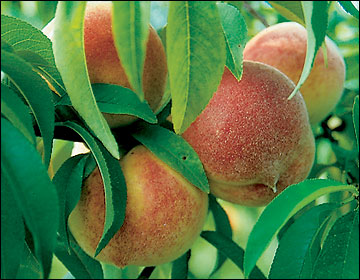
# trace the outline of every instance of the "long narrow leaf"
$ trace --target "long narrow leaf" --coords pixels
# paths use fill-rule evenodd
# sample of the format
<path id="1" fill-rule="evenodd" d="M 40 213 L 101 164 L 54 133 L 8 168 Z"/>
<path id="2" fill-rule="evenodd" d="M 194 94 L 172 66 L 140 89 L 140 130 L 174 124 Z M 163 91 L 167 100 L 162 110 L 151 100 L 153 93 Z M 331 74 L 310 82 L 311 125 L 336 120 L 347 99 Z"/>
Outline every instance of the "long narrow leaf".
<path id="1" fill-rule="evenodd" d="M 144 95 L 142 87 L 142 77 L 146 51 L 147 41 L 149 34 L 150 10 L 150 1 L 113 1 L 113 15 L 112 22 L 115 44 L 123 67 L 131 85 L 134 90 L 139 96 L 140 100 L 144 100 Z"/>
<path id="2" fill-rule="evenodd" d="M 320 255 L 316 261 L 312 278 L 319 279 L 333 278 L 334 279 L 359 279 L 359 209 L 352 211 L 338 219 L 330 230 L 324 242 Z"/>
<path id="3" fill-rule="evenodd" d="M 149 267 L 145 267 L 141 272 L 137 279 L 149 279 L 151 275 L 155 269 L 157 267 L 153 266 L 147 266 Z"/>
<path id="4" fill-rule="evenodd" d="M 141 102 L 137 95 L 134 92 L 127 88 L 116 85 L 108 84 L 102 84 L 98 83 L 92 85 L 92 88 L 96 101 L 101 112 L 119 114 L 127 114 L 131 115 L 136 116 L 150 123 L 157 123 L 157 119 L 155 115 L 146 101 Z M 58 103 L 60 105 L 71 105 L 71 102 L 68 96 L 64 96 Z"/>
<path id="5" fill-rule="evenodd" d="M 224 3 L 217 3 L 218 8 L 225 37 L 226 47 L 226 65 L 236 78 L 240 80 L 242 75 L 243 51 L 246 43 L 247 35 L 247 28 L 245 20 L 238 9 L 231 5 Z"/>
<path id="6" fill-rule="evenodd" d="M 83 21 L 86 1 L 59 1 L 56 12 L 55 18 L 54 37 L 53 44 L 55 60 L 62 77 L 72 104 L 76 110 L 108 150 L 115 158 L 119 159 L 119 153 L 117 143 L 97 105 L 93 94 L 88 76 L 84 50 L 83 29 Z"/>
<path id="7" fill-rule="evenodd" d="M 340 5 L 344 8 L 345 11 L 353 16 L 358 19 L 359 19 L 359 10 L 353 3 L 353 1 L 338 1 Z"/>
<path id="8" fill-rule="evenodd" d="M 1 113 L 16 127 L 17 127 L 34 146 L 36 142 L 35 138 L 35 134 L 30 114 L 30 110 L 21 100 L 10 88 L 3 84 L 1 84 Z"/>
<path id="9" fill-rule="evenodd" d="M 311 249 L 313 239 L 314 239 L 322 223 L 328 216 L 323 213 L 328 213 L 336 207 L 336 205 L 328 204 L 322 204 L 312 208 L 299 217 L 286 231 L 281 239 L 272 264 L 269 277 L 273 279 L 299 279 L 305 264 L 306 256 Z"/>
<path id="10" fill-rule="evenodd" d="M 215 2 L 211 1 L 174 1 L 170 3 L 166 33 L 166 45 L 170 85 L 172 100 L 172 116 L 175 132 L 180 134 L 184 132 L 188 126 L 192 123 L 208 103 L 219 84 L 223 73 L 226 57 L 224 36 L 222 30 L 219 14 Z"/>
<path id="11" fill-rule="evenodd" d="M 27 102 L 32 112 L 39 127 L 44 143 L 44 161 L 45 165 L 49 164 L 50 160 L 54 130 L 54 105 L 52 99 L 52 93 L 44 80 L 34 71 L 32 66 L 24 60 L 15 54 L 2 50 L 1 51 L 1 70 L 5 72 L 21 93 Z"/>
<path id="12" fill-rule="evenodd" d="M 353 106 L 352 115 L 353 113 L 353 121 L 355 133 L 356 138 L 357 142 L 357 148 L 359 152 L 359 140 L 360 142 L 359 135 L 359 98 L 358 94 L 355 98 Z"/>
<path id="13" fill-rule="evenodd" d="M 303 25 L 305 25 L 304 13 L 303 12 L 301 1 L 269 1 L 269 4 L 278 12 L 283 16 L 288 19 L 299 23 Z"/>
<path id="14" fill-rule="evenodd" d="M 34 53 L 46 60 L 47 64 L 38 65 L 37 70 L 39 70 L 47 76 L 48 80 L 61 95 L 65 95 L 65 88 L 61 76 L 56 67 L 51 41 L 39 30 L 30 24 L 17 18 L 15 18 L 5 15 L 1 15 L 1 38 L 7 41 L 14 49 L 18 53 L 21 51 L 29 51 Z"/>
<path id="15" fill-rule="evenodd" d="M 281 228 L 296 212 L 315 199 L 325 194 L 342 191 L 347 191 L 357 193 L 357 191 L 355 187 L 351 185 L 345 185 L 341 182 L 331 180 L 315 179 L 310 180 L 306 180 L 297 184 L 292 185 L 287 188 L 274 199 L 265 209 L 262 213 L 249 236 L 245 253 L 244 266 L 245 277 L 249 276 L 257 261 L 264 251 L 268 246 L 273 238 Z"/>
<path id="16" fill-rule="evenodd" d="M 188 263 L 191 256 L 191 250 L 189 250 L 179 258 L 174 261 L 173 261 L 171 273 L 171 279 L 187 279 L 188 275 L 189 265 Z"/>
<path id="17" fill-rule="evenodd" d="M 301 1 L 302 6 L 306 25 L 307 33 L 307 50 L 306 55 L 305 62 L 301 76 L 295 88 L 291 94 L 288 99 L 290 99 L 294 96 L 301 86 L 306 80 L 309 75 L 315 59 L 316 54 L 323 42 L 325 38 L 328 20 L 328 11 L 329 3 L 326 1 Z"/>
<path id="18" fill-rule="evenodd" d="M 77 132 L 83 139 L 93 154 L 98 165 L 103 179 L 105 191 L 105 221 L 104 230 L 95 253 L 96 257 L 107 244 L 114 235 L 121 227 L 125 218 L 125 214 L 127 195 L 125 179 L 118 160 L 111 156 L 111 155 L 103 146 L 99 141 L 80 125 L 73 122 L 68 121 L 59 124 L 70 128 Z"/>
<path id="19" fill-rule="evenodd" d="M 219 232 L 227 237 L 231 239 L 232 237 L 232 230 L 229 219 L 225 211 L 213 195 L 209 194 L 209 209 L 210 209 L 212 213 L 214 218 L 216 231 Z M 222 253 L 218 250 L 217 260 L 216 265 L 212 272 L 213 275 L 222 265 L 226 260 L 227 257 Z"/>
<path id="20" fill-rule="evenodd" d="M 143 144 L 160 159 L 183 175 L 189 181 L 204 192 L 209 193 L 209 187 L 207 178 L 201 162 L 198 156 L 191 146 L 180 136 L 167 129 L 164 128 L 157 125 L 147 125 L 143 129 L 132 134 L 134 138 Z"/>
<path id="21" fill-rule="evenodd" d="M 235 263 L 240 269 L 240 270 L 244 271 L 243 265 L 244 257 L 244 250 L 239 246 L 231 239 L 218 232 L 210 231 L 202 231 L 201 236 L 225 255 Z M 251 273 L 249 278 L 254 279 L 266 279 L 263 273 L 256 267 Z"/>
<path id="22" fill-rule="evenodd" d="M 1 279 L 7 279 L 16 278 L 17 271 L 18 271 L 23 254 L 24 249 L 25 233 L 22 214 L 8 182 L 4 173 L 1 169 Z"/>
<path id="23" fill-rule="evenodd" d="M 1 145 L 2 149 L 1 156 L 1 164 L 2 174 L 6 179 L 11 187 L 26 224 L 30 231 L 35 245 L 35 255 L 42 265 L 44 273 L 44 277 L 47 277 L 50 271 L 52 256 L 56 243 L 56 233 L 58 226 L 59 214 L 58 198 L 55 188 L 47 174 L 47 170 L 43 164 L 40 156 L 33 145 L 5 118 L 1 118 Z"/>
<path id="24" fill-rule="evenodd" d="M 70 247 L 68 248 L 63 242 L 59 241 L 55 253 L 57 257 L 65 266 L 71 273 L 76 279 L 104 279 L 103 273 L 102 266 L 100 262 L 86 254 L 76 243 L 71 234 L 70 236 Z"/>
<path id="25" fill-rule="evenodd" d="M 68 236 L 68 225 L 67 227 L 68 218 L 71 212 L 75 207 L 80 198 L 82 182 L 83 178 L 84 166 L 87 159 L 83 154 L 81 154 L 70 158 L 61 166 L 53 178 L 53 182 L 57 189 L 59 200 L 60 214 L 59 229 L 58 231 L 59 235 L 66 246 L 70 247 Z"/>

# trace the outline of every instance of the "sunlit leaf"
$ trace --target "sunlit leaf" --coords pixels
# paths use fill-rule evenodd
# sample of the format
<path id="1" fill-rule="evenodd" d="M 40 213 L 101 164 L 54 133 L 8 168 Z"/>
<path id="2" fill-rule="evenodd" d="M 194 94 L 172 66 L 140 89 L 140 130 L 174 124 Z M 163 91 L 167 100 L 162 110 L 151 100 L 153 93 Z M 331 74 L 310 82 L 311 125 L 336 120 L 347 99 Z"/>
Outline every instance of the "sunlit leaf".
<path id="1" fill-rule="evenodd" d="M 222 30 L 219 14 L 215 2 L 209 1 L 174 1 L 170 3 L 166 33 L 166 46 L 170 85 L 172 100 L 172 116 L 175 132 L 179 134 L 183 133 L 196 118 L 208 103 L 219 84 L 223 73 L 226 57 L 224 36 Z"/>
<path id="2" fill-rule="evenodd" d="M 59 125 L 68 127 L 77 132 L 82 137 L 94 156 L 100 171 L 104 183 L 105 193 L 105 221 L 103 234 L 96 249 L 95 256 L 99 254 L 102 249 L 107 245 L 110 240 L 123 224 L 125 218 L 125 214 L 127 195 L 125 179 L 118 160 L 113 157 L 94 136 L 78 124 L 74 122 L 67 121 L 67 122 L 57 124 Z"/>
<path id="3" fill-rule="evenodd" d="M 305 62 L 302 73 L 298 82 L 295 88 L 289 97 L 290 100 L 298 91 L 301 86 L 306 80 L 309 75 L 313 65 L 317 52 L 324 41 L 326 34 L 327 27 L 328 21 L 328 11 L 329 3 L 326 1 L 301 1 L 302 6 L 305 20 L 307 32 L 307 48 Z"/>
<path id="4" fill-rule="evenodd" d="M 89 81 L 84 51 L 83 28 L 83 21 L 85 10 L 86 1 L 60 1 L 58 4 L 55 17 L 54 36 L 53 45 L 56 64 L 61 74 L 72 104 L 76 110 L 108 150 L 115 158 L 119 159 L 119 153 L 117 144 L 113 135 L 107 123 L 98 107 Z"/>
<path id="5" fill-rule="evenodd" d="M 272 200 L 264 210 L 252 230 L 248 239 L 245 255 L 244 264 L 244 270 L 246 278 L 250 274 L 256 263 L 259 258 L 268 246 L 274 237 L 285 223 L 299 210 L 315 199 L 325 194 L 342 191 L 349 191 L 354 193 L 358 193 L 355 187 L 351 185 L 345 185 L 341 182 L 331 180 L 315 179 L 306 180 L 288 187 Z"/>
<path id="6" fill-rule="evenodd" d="M 168 165 L 175 169 L 194 185 L 204 192 L 209 193 L 209 184 L 202 164 L 198 156 L 191 146 L 180 136 L 167 129 L 164 128 L 157 125 L 149 125 L 131 135 L 144 145 L 160 159 Z"/>
<path id="7" fill-rule="evenodd" d="M 305 25 L 304 13 L 303 12 L 301 1 L 269 1 L 269 4 L 275 9 L 284 17 L 292 21 L 294 21 L 300 23 L 300 24 Z"/>
<path id="8" fill-rule="evenodd" d="M 150 7 L 150 1 L 113 1 L 113 13 L 112 22 L 115 45 L 120 57 L 121 63 L 132 87 L 142 102 L 144 99 L 144 95 L 142 87 L 142 78 L 148 37 L 149 35 Z"/>
<path id="9" fill-rule="evenodd" d="M 217 3 L 217 7 L 218 7 L 222 25 L 225 37 L 226 47 L 226 65 L 236 78 L 240 80 L 242 73 L 243 51 L 246 43 L 247 37 L 247 28 L 246 23 L 244 19 L 239 10 L 235 7 L 231 5 L 224 3 Z"/>
<path id="10" fill-rule="evenodd" d="M 137 95 L 134 92 L 127 88 L 116 85 L 108 84 L 92 84 L 92 88 L 98 107 L 101 112 L 117 114 L 127 114 L 131 115 L 136 116 L 150 123 L 156 123 L 157 121 L 156 117 L 150 107 L 146 101 L 141 102 Z M 68 96 L 64 96 L 59 102 L 58 104 L 65 105 L 71 105 L 71 102 Z"/>
<path id="11" fill-rule="evenodd" d="M 65 88 L 59 72 L 56 67 L 51 41 L 39 30 L 30 24 L 17 18 L 15 18 L 5 15 L 1 15 L 1 38 L 6 40 L 14 49 L 19 54 L 28 55 L 32 53 L 39 57 L 46 60 L 47 64 L 41 63 L 41 65 L 37 65 L 37 69 L 41 70 L 42 73 L 46 74 L 47 78 L 60 94 L 64 96 Z M 33 54 L 32 59 L 36 58 Z"/>

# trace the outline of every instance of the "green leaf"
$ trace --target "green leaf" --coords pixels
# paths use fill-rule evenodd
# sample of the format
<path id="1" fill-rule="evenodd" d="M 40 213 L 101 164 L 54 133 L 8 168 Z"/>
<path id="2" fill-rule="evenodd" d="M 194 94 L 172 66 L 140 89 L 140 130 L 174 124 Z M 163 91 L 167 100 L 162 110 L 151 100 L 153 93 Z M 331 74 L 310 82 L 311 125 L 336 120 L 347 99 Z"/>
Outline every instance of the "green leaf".
<path id="1" fill-rule="evenodd" d="M 64 265 L 76 279 L 104 279 L 104 277 L 101 263 L 95 259 L 86 254 L 76 243 L 71 233 L 69 238 L 70 244 L 70 248 L 67 247 L 63 242 L 59 241 L 55 253 L 57 257 Z"/>
<path id="2" fill-rule="evenodd" d="M 210 231 L 204 231 L 201 233 L 201 237 L 208 241 L 211 244 L 220 251 L 237 265 L 240 269 L 240 270 L 244 271 L 243 267 L 244 255 L 244 250 L 239 246 L 231 239 L 218 232 Z M 249 279 L 266 279 L 263 273 L 256 267 L 251 273 Z"/>
<path id="3" fill-rule="evenodd" d="M 154 266 L 148 266 L 150 267 L 145 267 L 141 272 L 137 279 L 149 279 L 151 275 L 152 274 L 156 267 Z"/>
<path id="4" fill-rule="evenodd" d="M 352 2 L 354 1 L 338 1 L 338 3 L 342 6 L 345 11 L 353 16 L 357 19 L 359 19 L 359 12 L 358 7 L 357 9 L 353 3 Z"/>
<path id="5" fill-rule="evenodd" d="M 102 143 L 93 136 L 86 130 L 78 124 L 68 121 L 59 124 L 70 128 L 79 134 L 85 142 L 93 154 L 98 165 L 104 183 L 105 193 L 105 221 L 103 233 L 96 250 L 95 256 L 99 254 L 101 250 L 105 247 L 110 240 L 123 224 L 125 217 L 127 194 L 125 179 L 118 160 L 111 156 L 111 154 L 103 147 Z"/>
<path id="6" fill-rule="evenodd" d="M 147 43 L 149 34 L 150 10 L 150 1 L 113 1 L 113 13 L 112 22 L 115 46 L 116 46 L 122 65 L 128 78 L 130 84 L 139 97 L 142 102 L 144 99 L 144 95 L 142 87 L 142 77 L 146 52 Z"/>
<path id="7" fill-rule="evenodd" d="M 294 96 L 301 86 L 306 80 L 309 75 L 313 65 L 317 52 L 325 39 L 328 21 L 328 11 L 329 3 L 326 1 L 301 1 L 302 6 L 305 20 L 307 32 L 307 49 L 305 61 L 302 73 L 298 82 L 295 88 L 291 94 L 288 99 L 290 99 Z"/>
<path id="8" fill-rule="evenodd" d="M 30 110 L 22 101 L 18 96 L 18 95 L 5 85 L 1 83 L 1 113 L 17 128 L 18 128 L 29 141 L 30 143 L 34 145 L 36 144 L 34 128 L 33 127 L 32 120 L 30 114 Z"/>
<path id="9" fill-rule="evenodd" d="M 58 194 L 59 199 L 60 217 L 58 233 L 65 245 L 69 247 L 68 230 L 68 218 L 70 214 L 80 199 L 84 168 L 87 158 L 84 154 L 80 154 L 75 156 L 68 159 L 59 169 L 53 178 L 53 182 L 56 187 Z"/>
<path id="10" fill-rule="evenodd" d="M 225 36 L 226 48 L 226 65 L 233 74 L 236 77 L 238 81 L 241 79 L 242 73 L 243 51 L 246 43 L 247 37 L 247 28 L 245 20 L 237 8 L 231 5 L 224 3 L 217 3 L 223 30 Z"/>
<path id="11" fill-rule="evenodd" d="M 9 182 L 6 180 L 6 176 L 1 168 L 1 279 L 7 279 L 16 278 L 17 271 L 18 271 L 23 254 L 25 237 L 25 233 L 22 214 L 18 206 Z"/>
<path id="12" fill-rule="evenodd" d="M 129 89 L 117 85 L 107 84 L 92 84 L 92 88 L 98 107 L 101 112 L 119 114 L 127 114 L 131 115 L 136 116 L 148 122 L 153 124 L 157 123 L 157 119 L 155 115 L 151 109 L 146 101 L 141 102 L 138 97 L 134 92 Z M 71 105 L 71 102 L 68 96 L 64 96 L 58 104 L 61 105 Z"/>
<path id="13" fill-rule="evenodd" d="M 146 125 L 140 130 L 132 134 L 134 138 L 144 145 L 161 160 L 181 174 L 191 183 L 204 192 L 209 193 L 209 184 L 202 164 L 198 156 L 191 146 L 180 136 L 165 128 L 155 125 Z"/>
<path id="14" fill-rule="evenodd" d="M 58 197 L 55 189 L 48 175 L 45 167 L 42 163 L 40 155 L 32 144 L 5 118 L 1 118 L 1 145 L 2 149 L 1 156 L 1 164 L 2 174 L 11 187 L 15 198 L 21 211 L 27 226 L 31 232 L 35 245 L 35 254 L 37 258 L 41 263 L 44 271 L 44 277 L 47 277 L 50 271 L 52 256 L 56 243 L 56 232 L 58 227 L 59 215 Z"/>
<path id="15" fill-rule="evenodd" d="M 284 17 L 289 20 L 297 22 L 303 25 L 305 25 L 305 20 L 302 6 L 301 1 L 268 1 L 269 4 L 278 12 Z"/>
<path id="16" fill-rule="evenodd" d="M 187 252 L 180 257 L 174 261 L 173 261 L 171 273 L 171 279 L 187 279 L 188 277 L 189 264 L 188 263 L 191 256 L 191 250 L 188 250 Z"/>
<path id="17" fill-rule="evenodd" d="M 210 209 L 212 213 L 214 218 L 216 231 L 231 239 L 232 239 L 232 230 L 229 219 L 225 211 L 222 207 L 217 201 L 215 197 L 211 194 L 209 194 L 209 209 Z M 226 260 L 227 257 L 219 251 L 218 250 L 217 261 L 215 267 L 212 272 L 212 275 L 219 269 Z"/>
<path id="18" fill-rule="evenodd" d="M 22 245 L 23 249 L 21 265 L 20 266 L 16 276 L 16 279 L 40 279 L 44 278 L 41 267 L 41 265 L 34 255 L 33 254 L 26 242 L 23 242 Z"/>
<path id="19" fill-rule="evenodd" d="M 320 255 L 316 261 L 312 278 L 315 279 L 324 279 L 328 278 L 335 279 L 359 279 L 359 208 L 339 218 L 331 228 L 324 242 Z"/>
<path id="20" fill-rule="evenodd" d="M 2 49 L 9 52 L 13 53 L 15 52 L 12 46 L 8 43 L 2 38 L 1 39 L 1 49 Z"/>
<path id="21" fill-rule="evenodd" d="M 108 150 L 115 158 L 119 159 L 119 153 L 116 141 L 106 121 L 97 106 L 95 98 L 93 94 L 88 76 L 85 56 L 84 51 L 83 28 L 83 21 L 86 1 L 60 1 L 57 7 L 54 26 L 54 39 L 53 43 L 55 60 L 64 82 L 72 104 L 76 110 Z"/>
<path id="22" fill-rule="evenodd" d="M 307 255 L 311 249 L 313 241 L 316 237 L 320 227 L 324 220 L 329 218 L 328 213 L 336 207 L 336 205 L 328 204 L 321 204 L 310 209 L 299 217 L 287 230 L 281 239 L 274 258 L 270 271 L 269 278 L 276 279 L 299 279 L 302 273 Z"/>
<path id="23" fill-rule="evenodd" d="M 327 231 L 330 222 L 329 221 L 331 217 L 332 216 L 328 216 L 323 222 L 318 229 L 318 230 L 313 238 L 311 245 L 305 257 L 304 263 L 302 268 L 301 273 L 299 276 L 300 279 L 307 279 L 311 278 L 312 273 L 315 262 L 320 252 L 324 235 Z"/>
<path id="24" fill-rule="evenodd" d="M 166 33 L 166 46 L 171 95 L 172 95 L 172 118 L 174 125 L 175 132 L 179 134 L 184 132 L 206 106 L 219 85 L 224 69 L 226 57 L 224 36 L 222 30 L 219 14 L 215 2 L 211 1 L 172 1 L 169 8 L 168 21 Z"/>
<path id="25" fill-rule="evenodd" d="M 305 180 L 297 184 L 291 185 L 283 191 L 269 203 L 262 213 L 249 236 L 246 249 L 244 265 L 245 278 L 249 275 L 259 258 L 268 246 L 273 238 L 285 223 L 297 212 L 302 208 L 315 199 L 325 194 L 342 191 L 349 191 L 354 193 L 358 193 L 355 187 L 351 185 L 345 185 L 341 182 L 331 180 L 315 179 L 311 179 L 309 180 Z"/>
<path id="26" fill-rule="evenodd" d="M 33 70 L 32 66 L 20 57 L 12 53 L 2 50 L 1 51 L 1 69 L 8 75 L 10 79 L 21 93 L 27 102 L 39 127 L 44 143 L 44 161 L 45 165 L 48 165 L 50 160 L 54 130 L 54 104 L 53 104 L 51 92 L 45 81 L 37 74 Z"/>
<path id="27" fill-rule="evenodd" d="M 55 174 L 61 166 L 67 159 L 71 157 L 72 151 L 74 147 L 74 142 L 72 141 L 63 140 L 59 139 L 54 139 L 52 156 L 51 160 L 52 174 Z"/>
<path id="28" fill-rule="evenodd" d="M 357 148 L 359 152 L 359 98 L 358 94 L 355 98 L 353 106 L 352 114 L 353 116 L 353 121 L 355 132 L 357 143 Z"/>
<path id="29" fill-rule="evenodd" d="M 15 52 L 15 53 L 26 61 L 30 63 L 32 66 L 37 67 L 42 66 L 46 66 L 49 64 L 47 60 L 46 60 L 41 56 L 35 52 L 27 50 L 19 50 Z"/>
<path id="30" fill-rule="evenodd" d="M 1 38 L 6 40 L 14 49 L 18 53 L 24 51 L 23 54 L 27 52 L 33 53 L 46 60 L 48 64 L 37 67 L 43 74 L 46 74 L 48 80 L 61 95 L 65 94 L 65 88 L 61 76 L 56 67 L 51 41 L 39 30 L 30 24 L 17 18 L 4 15 L 1 15 Z"/>

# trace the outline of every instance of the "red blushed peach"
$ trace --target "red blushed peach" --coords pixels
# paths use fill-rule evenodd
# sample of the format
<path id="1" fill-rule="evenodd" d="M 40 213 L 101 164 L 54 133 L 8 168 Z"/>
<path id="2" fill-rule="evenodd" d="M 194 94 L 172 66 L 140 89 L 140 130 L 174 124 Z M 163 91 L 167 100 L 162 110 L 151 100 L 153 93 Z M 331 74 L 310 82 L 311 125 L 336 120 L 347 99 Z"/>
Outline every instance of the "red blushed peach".
<path id="1" fill-rule="evenodd" d="M 245 47 L 244 52 L 244 59 L 261 62 L 275 67 L 289 77 L 295 84 L 299 81 L 305 61 L 307 45 L 307 30 L 301 25 L 294 22 L 285 22 L 268 27 L 259 33 L 250 40 Z M 311 124 L 315 124 L 323 120 L 334 108 L 341 97 L 343 91 L 345 78 L 345 67 L 344 60 L 336 44 L 327 36 L 325 40 L 327 53 L 327 66 L 325 63 L 323 49 L 320 48 L 315 59 L 314 65 L 307 79 L 300 89 L 306 103 L 309 114 L 309 119 Z"/>
<path id="2" fill-rule="evenodd" d="M 227 201 L 249 206 L 262 206 L 267 204 L 279 193 L 288 186 L 301 181 L 306 178 L 313 164 L 315 148 L 314 140 L 309 121 L 305 103 L 299 91 L 291 100 L 287 99 L 295 86 L 291 80 L 275 68 L 258 62 L 244 61 L 242 78 L 239 83 L 229 70 L 225 68 L 221 83 L 209 103 L 204 110 L 182 135 L 198 154 L 203 164 L 209 180 L 211 192 L 216 196 Z"/>
<path id="3" fill-rule="evenodd" d="M 202 230 L 208 212 L 208 196 L 190 183 L 181 175 L 160 160 L 143 146 L 137 146 L 130 151 L 120 162 L 126 180 L 128 196 L 124 224 L 96 258 L 101 261 L 123 267 L 128 265 L 153 266 L 172 261 L 184 254 L 191 246 Z M 80 200 L 76 207 L 71 214 L 69 220 L 69 227 L 79 245 L 92 257 L 103 232 L 105 210 L 103 183 L 97 167 L 92 174 L 84 181 Z"/>
<path id="4" fill-rule="evenodd" d="M 84 45 L 88 72 L 91 83 L 106 83 L 118 85 L 132 89 L 124 69 L 118 56 L 113 37 L 112 26 L 112 2 L 93 2 L 89 1 L 86 6 L 84 22 Z M 166 56 L 164 48 L 160 38 L 152 26 L 149 26 L 149 35 L 147 43 L 143 74 L 143 88 L 145 99 L 149 104 L 152 110 L 155 111 L 159 105 L 165 90 L 167 75 L 167 67 Z M 103 113 L 111 128 L 127 125 L 136 120 L 135 116 Z M 54 19 L 42 30 L 51 40 L 53 37 Z"/>

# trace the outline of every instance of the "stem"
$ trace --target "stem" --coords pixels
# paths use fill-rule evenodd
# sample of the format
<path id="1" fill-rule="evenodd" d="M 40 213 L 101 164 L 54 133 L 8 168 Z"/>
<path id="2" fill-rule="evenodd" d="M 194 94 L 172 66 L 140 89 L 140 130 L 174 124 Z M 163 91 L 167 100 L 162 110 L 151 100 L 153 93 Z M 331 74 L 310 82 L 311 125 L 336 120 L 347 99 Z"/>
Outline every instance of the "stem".
<path id="1" fill-rule="evenodd" d="M 258 13 L 257 11 L 252 8 L 249 2 L 250 1 L 244 1 L 243 3 L 244 9 L 245 7 L 252 16 L 253 16 L 257 19 L 261 21 L 261 22 L 266 28 L 270 26 L 267 22 L 265 18 L 259 14 Z"/>

